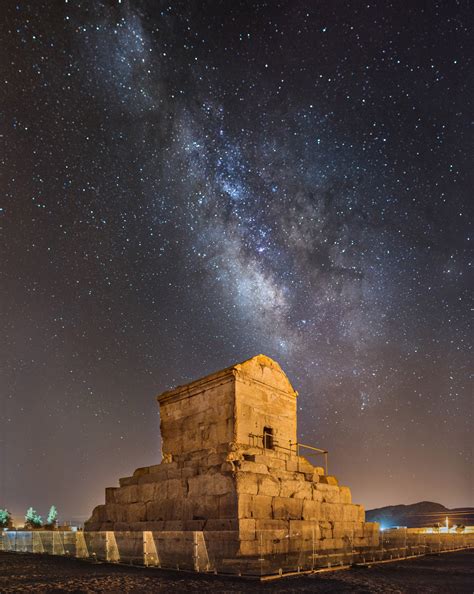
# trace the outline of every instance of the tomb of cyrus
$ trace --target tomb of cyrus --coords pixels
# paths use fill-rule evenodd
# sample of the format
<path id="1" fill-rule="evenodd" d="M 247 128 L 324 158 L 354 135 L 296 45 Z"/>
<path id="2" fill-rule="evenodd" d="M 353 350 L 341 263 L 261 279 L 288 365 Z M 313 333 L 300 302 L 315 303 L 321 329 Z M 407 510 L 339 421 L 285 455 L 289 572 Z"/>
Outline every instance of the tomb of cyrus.
<path id="1" fill-rule="evenodd" d="M 300 452 L 297 442 L 297 394 L 279 365 L 267 356 L 259 355 L 248 360 L 161 394 L 158 398 L 161 422 L 162 463 L 136 469 L 132 476 L 119 479 L 120 486 L 106 489 L 104 505 L 97 506 L 84 528 L 91 531 L 203 531 L 207 542 L 217 544 L 221 552 L 230 556 L 255 556 L 263 552 L 278 553 L 307 542 L 310 548 L 316 542 L 318 550 L 335 550 L 351 544 L 354 548 L 378 545 L 378 524 L 365 522 L 364 508 L 352 502 L 349 487 L 339 485 L 336 478 L 327 474 L 322 466 L 313 466 Z"/>

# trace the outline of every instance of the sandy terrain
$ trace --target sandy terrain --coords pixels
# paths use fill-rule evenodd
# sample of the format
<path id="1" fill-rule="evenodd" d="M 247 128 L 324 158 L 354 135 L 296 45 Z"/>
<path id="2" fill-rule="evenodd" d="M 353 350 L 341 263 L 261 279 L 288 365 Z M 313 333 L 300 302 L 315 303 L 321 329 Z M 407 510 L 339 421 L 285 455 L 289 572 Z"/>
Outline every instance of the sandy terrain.
<path id="1" fill-rule="evenodd" d="M 141 592 L 179 592 L 183 591 L 220 592 L 241 592 L 254 591 L 291 592 L 360 593 L 377 592 L 422 594 L 427 592 L 460 593 L 474 593 L 474 550 L 436 555 L 405 561 L 364 568 L 359 568 L 309 576 L 303 576 L 263 583 L 256 580 L 247 580 L 218 576 L 102 564 L 95 564 L 62 557 L 42 556 L 34 554 L 0 553 L 0 592 L 118 592 L 122 593 Z"/>

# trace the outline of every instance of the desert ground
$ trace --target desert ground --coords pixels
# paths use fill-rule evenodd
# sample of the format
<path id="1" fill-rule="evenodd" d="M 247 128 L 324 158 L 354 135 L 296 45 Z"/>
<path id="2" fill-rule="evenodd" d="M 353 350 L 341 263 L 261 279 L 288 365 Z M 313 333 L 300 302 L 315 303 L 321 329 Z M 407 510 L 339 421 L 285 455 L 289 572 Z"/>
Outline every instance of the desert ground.
<path id="1" fill-rule="evenodd" d="M 297 592 L 301 591 L 329 593 L 437 593 L 472 593 L 474 589 L 474 549 L 367 567 L 296 577 L 267 582 L 238 578 L 106 564 L 95 564 L 68 558 L 34 554 L 0 553 L 0 592 L 73 592 L 77 593 L 102 592 L 139 593 L 195 591 L 206 592 Z"/>

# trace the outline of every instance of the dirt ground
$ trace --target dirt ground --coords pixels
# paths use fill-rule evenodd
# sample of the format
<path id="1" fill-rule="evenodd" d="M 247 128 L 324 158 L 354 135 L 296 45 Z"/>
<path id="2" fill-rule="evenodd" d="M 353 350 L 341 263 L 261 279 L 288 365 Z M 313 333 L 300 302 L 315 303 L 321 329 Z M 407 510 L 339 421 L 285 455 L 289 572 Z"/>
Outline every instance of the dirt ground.
<path id="1" fill-rule="evenodd" d="M 373 566 L 369 568 L 357 568 L 307 576 L 301 576 L 263 583 L 254 580 L 163 570 L 104 564 L 94 564 L 69 558 L 46 556 L 34 554 L 0 553 L 0 592 L 73 592 L 77 593 L 100 592 L 138 593 L 171 592 L 276 592 L 369 593 L 373 592 L 384 593 L 474 593 L 474 549 Z"/>

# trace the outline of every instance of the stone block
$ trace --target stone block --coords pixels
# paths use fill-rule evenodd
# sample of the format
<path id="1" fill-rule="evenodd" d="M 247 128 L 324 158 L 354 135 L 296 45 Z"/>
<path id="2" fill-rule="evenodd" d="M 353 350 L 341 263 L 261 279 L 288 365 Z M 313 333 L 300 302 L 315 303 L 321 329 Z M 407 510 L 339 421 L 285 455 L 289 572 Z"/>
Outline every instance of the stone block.
<path id="1" fill-rule="evenodd" d="M 172 467 L 174 468 L 166 469 L 166 478 L 169 480 L 174 480 L 179 479 L 179 480 L 183 478 L 183 473 L 186 469 L 186 474 L 190 473 L 191 471 L 192 475 L 196 472 L 194 468 L 185 468 L 187 469 Z"/>
<path id="2" fill-rule="evenodd" d="M 214 495 L 222 495 L 234 492 L 235 488 L 234 482 L 230 476 L 218 473 L 209 480 L 210 484 L 210 493 Z"/>
<path id="3" fill-rule="evenodd" d="M 187 493 L 187 488 L 186 481 L 182 479 L 168 479 L 167 484 L 167 498 L 172 499 L 182 499 Z"/>
<path id="4" fill-rule="evenodd" d="M 161 485 L 154 483 L 146 483 L 137 485 L 137 493 L 138 501 L 146 502 L 161 498 L 160 497 L 160 493 L 164 493 L 162 489 L 160 489 Z"/>
<path id="5" fill-rule="evenodd" d="M 105 511 L 106 516 L 103 521 L 107 521 L 115 523 L 118 522 L 128 522 L 127 509 L 130 505 L 114 504 L 107 504 Z"/>
<path id="6" fill-rule="evenodd" d="M 244 518 L 238 520 L 238 529 L 242 531 L 255 531 L 256 527 L 256 522 L 258 521 L 254 519 Z"/>
<path id="7" fill-rule="evenodd" d="M 147 517 L 146 512 L 146 503 L 131 503 L 126 506 L 126 521 L 130 523 L 135 522 L 142 522 L 146 521 Z"/>
<path id="8" fill-rule="evenodd" d="M 283 497 L 305 499 L 312 499 L 312 484 L 304 480 L 299 481 L 297 480 L 289 480 L 287 481 L 281 481 L 280 496 Z"/>
<path id="9" fill-rule="evenodd" d="M 149 473 L 155 473 L 160 472 L 164 465 L 160 464 L 156 464 L 158 465 L 152 465 L 148 467 L 149 471 Z"/>
<path id="10" fill-rule="evenodd" d="M 330 485 L 337 486 L 338 484 L 336 477 L 329 475 L 322 475 L 324 476 L 320 476 L 320 482 L 323 483 Z"/>
<path id="11" fill-rule="evenodd" d="M 152 501 L 144 504 L 146 507 L 146 521 L 153 521 L 182 519 L 184 516 L 183 510 L 184 506 L 183 500 L 177 500 L 175 501 L 168 499 L 157 501 Z"/>
<path id="12" fill-rule="evenodd" d="M 163 531 L 164 529 L 164 521 L 146 521 L 141 529 L 141 530 L 152 531 Z"/>
<path id="13" fill-rule="evenodd" d="M 344 505 L 343 506 L 343 517 L 342 519 L 346 521 L 357 521 L 359 517 L 359 511 L 357 506 L 355 505 L 350 504 L 346 504 Z"/>
<path id="14" fill-rule="evenodd" d="M 256 520 L 256 524 L 255 528 L 257 540 L 261 539 L 265 540 L 274 539 L 281 539 L 289 537 L 289 524 L 288 520 L 280 519 L 262 519 L 260 520 Z"/>
<path id="15" fill-rule="evenodd" d="M 303 520 L 289 520 L 289 537 L 295 540 L 301 546 L 302 542 L 308 541 L 312 542 L 313 537 L 315 541 L 320 539 L 320 528 L 318 522 L 310 522 Z"/>
<path id="16" fill-rule="evenodd" d="M 282 497 L 274 497 L 272 502 L 273 516 L 276 519 L 302 519 L 303 500 L 301 499 Z"/>
<path id="17" fill-rule="evenodd" d="M 303 507 L 302 516 L 304 520 L 320 520 L 321 516 L 320 502 L 315 501 L 311 500 L 303 500 Z"/>
<path id="18" fill-rule="evenodd" d="M 166 483 L 167 477 L 166 472 L 162 471 L 157 473 L 149 473 L 138 477 L 134 477 L 135 484 L 158 483 L 162 484 Z"/>
<path id="19" fill-rule="evenodd" d="M 183 503 L 182 514 L 183 519 L 196 520 L 214 518 L 219 517 L 219 496 L 211 495 L 205 495 L 201 496 L 195 496 L 186 498 L 181 502 Z"/>
<path id="20" fill-rule="evenodd" d="M 252 473 L 242 472 L 237 472 L 235 476 L 237 493 L 241 494 L 245 494 L 256 495 L 258 492 L 258 482 L 257 475 Z"/>
<path id="21" fill-rule="evenodd" d="M 222 519 L 229 518 L 238 518 L 238 509 L 237 496 L 235 492 L 222 495 L 218 496 L 218 517 Z"/>
<path id="22" fill-rule="evenodd" d="M 239 528 L 239 522 L 236 518 L 220 519 L 208 519 L 205 523 L 204 530 L 211 531 L 237 531 Z"/>
<path id="23" fill-rule="evenodd" d="M 138 477 L 132 477 L 124 477 L 119 479 L 119 483 L 120 487 L 136 484 L 137 484 L 139 479 Z"/>
<path id="24" fill-rule="evenodd" d="M 260 555 L 260 550 L 261 546 L 259 540 L 241 540 L 240 542 L 239 551 L 238 555 L 245 557 L 256 557 Z"/>
<path id="25" fill-rule="evenodd" d="M 272 497 L 260 495 L 241 494 L 238 498 L 238 518 L 272 518 Z"/>
<path id="26" fill-rule="evenodd" d="M 224 453 L 219 453 L 215 452 L 210 454 L 207 458 L 207 466 L 211 467 L 212 466 L 220 466 L 226 459 L 226 454 Z"/>
<path id="27" fill-rule="evenodd" d="M 277 469 L 271 471 L 271 475 L 275 478 L 276 478 L 282 481 L 291 480 L 301 480 L 299 481 L 305 480 L 304 476 L 300 473 L 296 472 L 292 472 L 285 470 L 281 470 Z"/>
<path id="28" fill-rule="evenodd" d="M 141 475 L 148 474 L 150 471 L 150 467 L 148 466 L 146 467 L 137 468 L 134 472 L 133 475 L 135 477 L 143 476 Z"/>
<path id="29" fill-rule="evenodd" d="M 238 461 L 235 463 L 238 470 L 242 472 L 246 472 L 262 474 L 268 474 L 268 467 L 264 464 L 258 464 L 254 462 L 247 461 Z"/>
<path id="30" fill-rule="evenodd" d="M 297 457 L 293 457 L 286 461 L 286 470 L 290 472 L 298 472 L 299 470 L 299 466 Z"/>
<path id="31" fill-rule="evenodd" d="M 340 499 L 341 503 L 349 504 L 352 503 L 351 491 L 350 491 L 349 487 L 345 486 L 342 486 L 338 489 L 340 489 Z"/>
<path id="32" fill-rule="evenodd" d="M 332 525 L 333 524 L 328 521 L 322 520 L 324 521 L 319 521 L 319 525 L 320 535 L 321 539 L 332 539 L 333 535 L 332 529 Z"/>
<path id="33" fill-rule="evenodd" d="M 379 532 L 379 524 L 375 522 L 365 522 L 363 526 L 364 536 L 373 536 L 374 534 Z"/>
<path id="34" fill-rule="evenodd" d="M 344 514 L 344 508 L 347 507 L 340 504 L 336 504 L 321 502 L 321 517 L 323 520 L 334 521 L 340 521 L 349 520 L 352 518 L 346 518 Z"/>
<path id="35" fill-rule="evenodd" d="M 183 531 L 186 529 L 185 526 L 185 521 L 183 520 L 166 520 L 168 521 L 164 521 L 164 531 Z"/>
<path id="36" fill-rule="evenodd" d="M 323 501 L 323 493 L 318 489 L 319 485 L 313 483 L 312 488 L 312 498 L 314 501 L 321 502 Z"/>
<path id="37" fill-rule="evenodd" d="M 131 524 L 126 522 L 115 522 L 113 526 L 113 530 L 116 532 L 125 532 L 131 530 Z M 141 527 L 142 523 L 140 523 Z"/>
<path id="38" fill-rule="evenodd" d="M 286 470 L 286 460 L 278 458 L 273 458 L 269 460 L 268 467 L 271 470 Z"/>
<path id="39" fill-rule="evenodd" d="M 280 481 L 269 474 L 270 475 L 259 475 L 257 481 L 258 479 L 258 495 L 276 496 L 280 496 L 281 485 Z"/>
<path id="40" fill-rule="evenodd" d="M 322 501 L 330 503 L 340 503 L 340 488 L 337 486 L 324 483 L 320 483 L 316 484 L 313 483 L 313 489 L 320 492 L 322 495 Z"/>
<path id="41" fill-rule="evenodd" d="M 189 478 L 187 482 L 188 486 L 188 491 L 187 495 L 191 498 L 201 497 L 205 496 L 209 494 L 209 477 L 204 474 L 200 474 L 193 477 Z"/>
<path id="42" fill-rule="evenodd" d="M 106 504 L 109 503 L 115 503 L 115 493 L 120 489 L 116 487 L 107 487 L 105 490 L 105 500 Z"/>
<path id="43" fill-rule="evenodd" d="M 132 485 L 125 486 L 118 489 L 115 494 L 115 499 L 116 503 L 123 504 L 129 504 L 134 503 L 138 501 L 138 485 L 134 484 Z"/>

